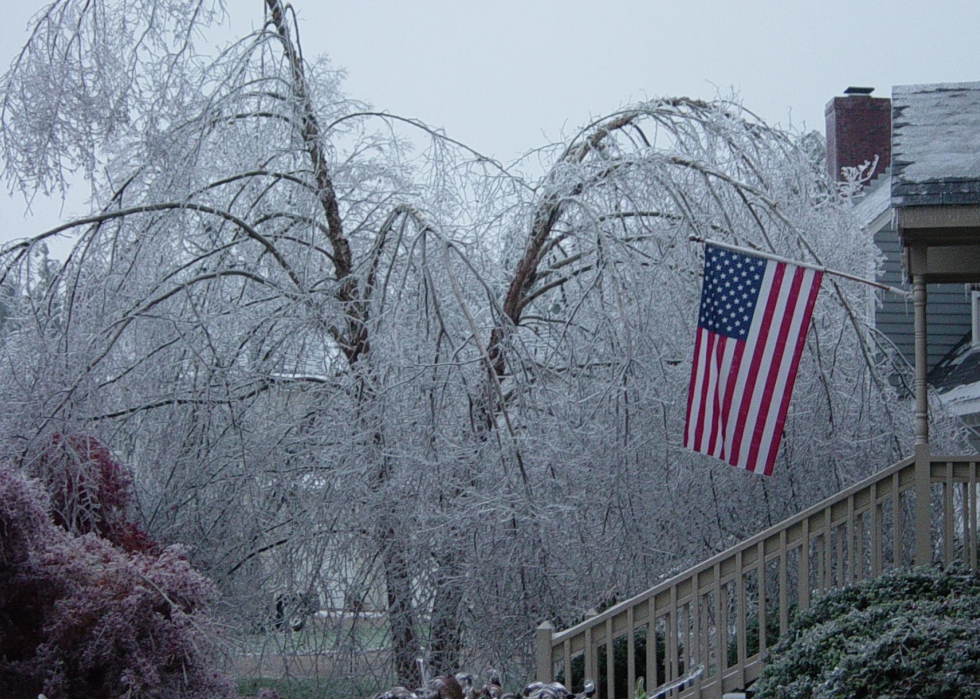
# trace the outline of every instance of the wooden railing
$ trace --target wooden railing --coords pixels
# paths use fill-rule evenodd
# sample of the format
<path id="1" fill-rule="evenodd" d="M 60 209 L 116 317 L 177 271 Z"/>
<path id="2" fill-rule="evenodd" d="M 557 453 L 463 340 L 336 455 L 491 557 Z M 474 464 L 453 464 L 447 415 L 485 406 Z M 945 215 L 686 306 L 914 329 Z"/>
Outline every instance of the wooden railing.
<path id="1" fill-rule="evenodd" d="M 976 570 L 978 563 L 978 456 L 962 457 L 933 457 L 921 460 L 918 470 L 914 459 L 904 460 L 787 520 L 674 577 L 571 628 L 556 633 L 549 622 L 539 626 L 537 636 L 537 678 L 542 681 L 561 680 L 576 692 L 585 677 L 595 678 L 600 699 L 632 699 L 641 677 L 649 697 L 721 697 L 722 693 L 746 687 L 759 676 L 765 651 L 784 633 L 797 610 L 807 609 L 813 596 L 894 569 L 925 561 L 947 565 L 960 560 Z M 917 473 L 929 476 L 916 486 Z"/>

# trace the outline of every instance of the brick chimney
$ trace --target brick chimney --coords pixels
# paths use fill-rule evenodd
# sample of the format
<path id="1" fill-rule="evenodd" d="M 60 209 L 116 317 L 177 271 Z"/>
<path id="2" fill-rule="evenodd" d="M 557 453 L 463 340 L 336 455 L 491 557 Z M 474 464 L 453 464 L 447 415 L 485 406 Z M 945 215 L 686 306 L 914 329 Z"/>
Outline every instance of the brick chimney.
<path id="1" fill-rule="evenodd" d="M 891 99 L 870 97 L 874 88 L 849 87 L 845 92 L 845 96 L 833 98 L 825 107 L 827 164 L 828 173 L 835 182 L 841 180 L 841 168 L 861 166 L 866 161 L 874 162 L 874 158 L 878 156 L 878 163 L 873 174 L 878 176 L 889 166 L 891 151 Z"/>

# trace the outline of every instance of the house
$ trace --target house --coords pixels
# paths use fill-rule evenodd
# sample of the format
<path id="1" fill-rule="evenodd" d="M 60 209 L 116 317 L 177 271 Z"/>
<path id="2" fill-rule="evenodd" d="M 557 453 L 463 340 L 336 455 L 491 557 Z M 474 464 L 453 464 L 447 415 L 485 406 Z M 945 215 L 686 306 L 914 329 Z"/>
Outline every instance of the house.
<path id="1" fill-rule="evenodd" d="M 971 284 L 963 287 L 963 298 L 970 313 L 970 323 L 959 341 L 930 372 L 929 380 L 949 409 L 960 416 L 966 424 L 976 427 L 980 422 L 980 322 L 976 283 L 980 269 L 980 255 L 972 244 L 980 230 L 980 82 L 901 86 L 893 87 L 893 170 L 891 193 L 903 246 L 919 246 L 918 255 L 906 254 L 906 266 L 912 275 L 921 274 L 927 279 Z M 980 443 L 980 434 L 974 429 L 974 445 Z"/>
<path id="2" fill-rule="evenodd" d="M 894 87 L 893 99 L 872 97 L 872 88 L 848 88 L 843 97 L 835 97 L 826 105 L 827 169 L 837 181 L 860 174 L 868 180 L 856 199 L 855 213 L 883 255 L 882 283 L 910 290 L 909 276 L 903 271 L 902 248 L 894 215 L 893 198 L 901 205 L 920 205 L 973 203 L 971 198 L 980 196 L 974 185 L 980 180 L 970 167 L 976 168 L 976 143 L 962 142 L 963 130 L 980 136 L 980 83 Z M 928 381 L 949 409 L 976 431 L 980 426 L 980 295 L 975 286 L 962 283 L 928 284 Z M 896 382 L 900 382 L 914 362 L 913 310 L 911 300 L 883 293 L 874 317 L 881 344 L 897 362 Z M 932 185 L 908 179 L 921 177 L 925 162 L 945 169 Z M 951 139 L 942 155 L 929 160 L 924 157 L 944 136 Z M 937 104 L 947 105 L 950 99 L 963 106 L 955 112 L 937 110 Z M 951 165 L 959 175 L 945 174 Z"/>

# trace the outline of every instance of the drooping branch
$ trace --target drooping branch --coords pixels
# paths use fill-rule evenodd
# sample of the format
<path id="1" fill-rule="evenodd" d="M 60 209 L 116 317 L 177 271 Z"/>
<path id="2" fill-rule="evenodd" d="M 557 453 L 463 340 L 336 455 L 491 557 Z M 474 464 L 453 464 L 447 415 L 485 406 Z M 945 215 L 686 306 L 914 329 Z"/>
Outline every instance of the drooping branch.
<path id="1" fill-rule="evenodd" d="M 92 225 L 98 225 L 116 219 L 122 219 L 136 215 L 166 211 L 185 210 L 217 216 L 235 225 L 249 238 L 257 242 L 274 258 L 296 287 L 297 291 L 304 291 L 304 284 L 279 249 L 249 223 L 229 212 L 216 207 L 192 202 L 163 202 L 104 211 L 96 215 L 76 219 L 55 227 L 33 238 L 19 242 L 4 249 L 2 253 L 9 261 L 0 278 L 0 284 L 4 281 L 9 270 L 15 265 L 37 244 L 76 228 Z"/>
<path id="2" fill-rule="evenodd" d="M 333 250 L 333 262 L 337 281 L 346 280 L 353 272 L 352 257 L 349 242 L 346 237 L 337 197 L 321 139 L 319 123 L 308 89 L 302 59 L 291 37 L 281 0 L 266 0 L 272 23 L 280 39 L 293 75 L 293 85 L 302 125 L 300 134 L 313 166 L 318 198 L 327 222 L 327 234 Z M 342 284 L 338 299 L 345 302 L 355 300 L 356 290 L 352 284 Z"/>
<path id="3" fill-rule="evenodd" d="M 496 376 L 501 378 L 506 371 L 505 360 L 502 345 L 508 326 L 519 326 L 522 310 L 526 305 L 526 301 L 538 278 L 542 253 L 549 241 L 563 213 L 566 201 L 580 194 L 585 187 L 585 182 L 579 180 L 564 190 L 558 189 L 548 194 L 535 210 L 527 243 L 522 256 L 517 263 L 513 276 L 502 304 L 504 316 L 498 325 L 492 329 L 486 349 Z M 555 179 L 557 172 L 568 166 L 581 164 L 588 155 L 601 147 L 604 140 L 615 131 L 623 129 L 638 118 L 638 112 L 629 112 L 618 116 L 599 126 L 582 142 L 568 148 L 553 168 L 549 179 Z"/>

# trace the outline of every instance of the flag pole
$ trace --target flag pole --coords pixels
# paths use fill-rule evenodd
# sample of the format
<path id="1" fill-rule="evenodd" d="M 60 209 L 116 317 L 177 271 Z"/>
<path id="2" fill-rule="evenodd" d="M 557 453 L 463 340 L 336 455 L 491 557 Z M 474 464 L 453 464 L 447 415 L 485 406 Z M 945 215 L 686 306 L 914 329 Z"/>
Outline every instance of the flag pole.
<path id="1" fill-rule="evenodd" d="M 749 248 L 741 247 L 693 235 L 689 235 L 689 241 L 707 244 L 730 251 L 740 253 L 810 269 L 837 276 L 869 285 L 907 298 L 911 298 L 911 292 L 847 273 L 808 263 L 792 260 Z"/>

